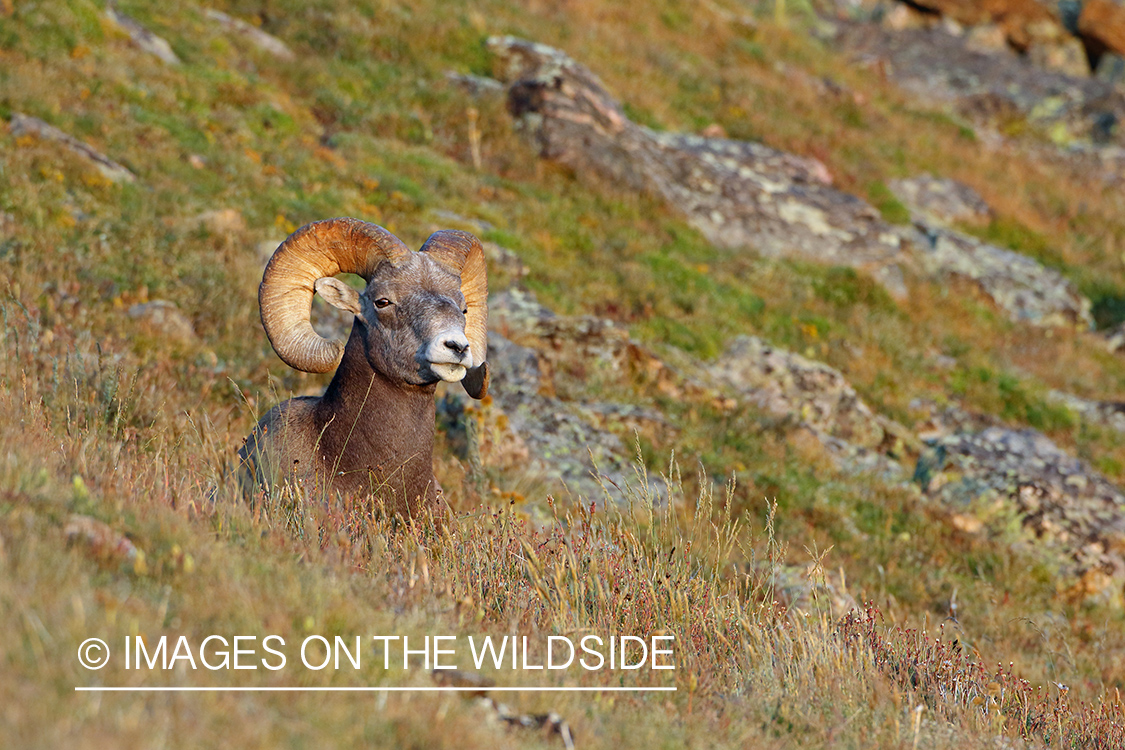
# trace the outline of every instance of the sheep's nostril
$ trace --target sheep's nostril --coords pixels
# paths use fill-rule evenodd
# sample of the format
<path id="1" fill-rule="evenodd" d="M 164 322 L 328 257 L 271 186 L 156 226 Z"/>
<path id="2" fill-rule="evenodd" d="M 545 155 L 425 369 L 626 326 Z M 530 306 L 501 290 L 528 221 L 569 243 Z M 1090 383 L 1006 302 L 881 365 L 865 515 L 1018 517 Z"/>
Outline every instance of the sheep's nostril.
<path id="1" fill-rule="evenodd" d="M 446 347 L 459 355 L 464 355 L 469 347 L 468 342 L 464 343 L 454 340 L 446 340 L 444 343 Z"/>

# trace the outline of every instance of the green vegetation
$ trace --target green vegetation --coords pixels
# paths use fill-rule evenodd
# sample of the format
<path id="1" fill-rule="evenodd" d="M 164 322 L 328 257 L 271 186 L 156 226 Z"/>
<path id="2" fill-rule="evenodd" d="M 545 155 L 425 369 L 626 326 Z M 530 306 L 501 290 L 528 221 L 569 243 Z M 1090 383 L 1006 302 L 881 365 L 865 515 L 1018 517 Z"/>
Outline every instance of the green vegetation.
<path id="1" fill-rule="evenodd" d="M 237 448 L 258 414 L 289 394 L 316 392 L 327 380 L 281 367 L 259 327 L 255 297 L 266 249 L 307 221 L 350 214 L 383 224 L 415 247 L 451 213 L 489 225 L 482 237 L 514 251 L 529 270 L 522 283 L 557 313 L 611 317 L 644 346 L 711 360 L 737 335 L 749 333 L 839 368 L 876 412 L 909 423 L 915 398 L 957 399 L 967 408 L 1040 431 L 1125 483 L 1125 438 L 1085 427 L 1046 397 L 1051 388 L 1108 400 L 1125 392 L 1125 368 L 1090 335 L 1014 326 L 965 284 L 906 279 L 909 295 L 898 302 L 864 272 L 714 248 L 659 201 L 591 183 L 541 160 L 513 129 L 501 97 L 474 98 L 444 80 L 445 72 L 489 74 L 486 37 L 509 32 L 561 47 L 595 71 L 637 120 L 655 129 L 698 130 L 709 124 L 823 161 L 839 187 L 872 201 L 889 222 L 909 220 L 885 184 L 897 176 L 929 172 L 969 183 L 995 208 L 997 220 L 977 234 L 1062 270 L 1092 297 L 1099 326 L 1121 321 L 1125 197 L 1056 162 L 984 150 L 962 123 L 914 101 L 837 55 L 806 31 L 807 4 L 752 3 L 755 23 L 739 21 L 747 4 L 595 2 L 556 4 L 233 0 L 215 5 L 120 2 L 118 8 L 170 42 L 183 65 L 168 67 L 135 47 L 93 1 L 0 4 L 0 115 L 32 114 L 86 142 L 137 173 L 136 183 L 116 184 L 58 144 L 0 130 L 0 697 L 5 705 L 0 744 L 482 747 L 561 746 L 558 736 L 496 727 L 477 704 L 449 695 L 77 695 L 77 684 L 289 684 L 294 675 L 90 672 L 72 658 L 83 637 L 248 635 L 455 634 L 676 633 L 675 694 L 504 695 L 524 713 L 559 712 L 587 747 L 707 745 L 721 747 L 992 747 L 998 732 L 1059 747 L 1094 747 L 1089 737 L 1112 732 L 1114 691 L 1125 687 L 1125 631 L 1119 602 L 1091 599 L 1002 507 L 938 508 L 908 489 L 843 472 L 802 432 L 750 406 L 661 391 L 642 375 L 607 384 L 595 378 L 581 395 L 659 408 L 669 424 L 637 438 L 644 470 L 673 477 L 669 504 L 640 488 L 611 489 L 620 510 L 590 513 L 585 502 L 550 501 L 534 477 L 491 469 L 480 492 L 453 451 L 440 451 L 437 469 L 456 515 L 443 529 L 309 504 L 249 509 L 230 480 Z M 306 686 L 432 685 L 428 674 L 368 668 L 358 672 L 300 672 Z M 216 7 L 285 40 L 297 57 L 283 62 L 208 21 L 203 8 Z M 196 334 L 175 341 L 126 311 L 155 298 L 175 302 Z M 773 604 L 786 574 L 813 592 L 800 617 Z M 828 584 L 878 608 L 836 624 Z M 111 542 L 90 542 L 75 515 L 106 523 Z M 481 135 L 481 166 L 474 167 L 468 135 L 471 109 Z M 238 220 L 221 221 L 204 213 L 229 210 Z M 619 678 L 588 676 L 599 687 Z"/>
<path id="2" fill-rule="evenodd" d="M 909 224 L 911 219 L 909 211 L 893 194 L 883 182 L 873 182 L 868 186 L 867 197 L 879 211 L 885 221 L 894 224 Z"/>

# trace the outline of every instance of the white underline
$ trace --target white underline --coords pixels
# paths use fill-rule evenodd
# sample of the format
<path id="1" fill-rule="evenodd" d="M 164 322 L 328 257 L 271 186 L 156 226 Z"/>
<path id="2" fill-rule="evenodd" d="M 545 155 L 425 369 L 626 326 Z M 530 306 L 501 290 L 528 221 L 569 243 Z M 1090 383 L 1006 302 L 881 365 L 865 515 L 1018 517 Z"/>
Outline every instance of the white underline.
<path id="1" fill-rule="evenodd" d="M 678 687 L 534 687 L 443 687 L 439 686 L 407 687 L 396 686 L 382 687 L 304 687 L 290 686 L 268 687 L 197 687 L 193 686 L 181 687 L 160 686 L 120 687 L 77 686 L 74 691 L 83 692 L 478 692 L 482 693 L 491 692 L 676 692 Z"/>

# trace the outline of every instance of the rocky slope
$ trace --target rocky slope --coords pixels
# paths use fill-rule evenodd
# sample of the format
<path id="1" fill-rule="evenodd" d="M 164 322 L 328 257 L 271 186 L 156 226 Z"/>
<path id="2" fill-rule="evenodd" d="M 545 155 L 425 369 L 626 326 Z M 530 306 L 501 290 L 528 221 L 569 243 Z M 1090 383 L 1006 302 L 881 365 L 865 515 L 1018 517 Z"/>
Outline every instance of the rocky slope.
<path id="1" fill-rule="evenodd" d="M 622 187 L 651 192 L 680 212 L 715 245 L 735 249 L 753 248 L 766 255 L 801 258 L 863 269 L 882 282 L 895 296 L 905 295 L 904 268 L 937 277 L 954 274 L 971 279 L 1013 318 L 1043 325 L 1073 324 L 1090 326 L 1089 304 L 1055 271 L 1023 257 L 944 228 L 931 226 L 919 215 L 916 228 L 889 225 L 870 204 L 831 187 L 827 171 L 816 162 L 752 143 L 692 135 L 659 133 L 630 121 L 594 74 L 558 50 L 506 36 L 489 40 L 502 79 L 507 83 L 508 108 L 540 150 L 541 156 Z"/>
<path id="2" fill-rule="evenodd" d="M 585 381 L 634 389 L 639 381 L 689 400 L 747 406 L 782 422 L 785 433 L 812 435 L 840 471 L 919 490 L 954 513 L 994 501 L 1005 504 L 1024 526 L 1071 562 L 1066 566 L 1080 595 L 1119 604 L 1125 577 L 1125 495 L 1102 475 L 1034 430 L 1007 428 L 995 419 L 954 408 L 928 411 L 911 429 L 872 411 L 838 370 L 752 336 L 739 336 L 716 361 L 703 364 L 682 352 L 656 356 L 605 319 L 556 317 L 518 287 L 493 297 L 497 398 L 495 408 L 514 438 L 501 440 L 519 459 L 496 452 L 489 460 L 504 466 L 528 457 L 540 471 L 589 496 L 614 498 L 603 489 L 627 483 L 628 431 L 674 429 L 661 413 L 588 400 Z M 556 49 L 509 37 L 490 39 L 511 113 L 544 158 L 558 161 L 589 179 L 608 181 L 614 189 L 645 191 L 663 198 L 719 246 L 856 266 L 895 288 L 903 268 L 938 279 L 952 274 L 974 281 L 996 306 L 1021 324 L 1088 328 L 1090 304 L 1057 273 L 1020 254 L 981 241 L 950 227 L 986 221 L 991 212 L 980 196 L 964 185 L 926 175 L 891 183 L 911 213 L 913 226 L 888 225 L 869 204 L 832 188 L 825 170 L 816 162 L 747 142 L 655 132 L 630 121 L 594 74 Z M 1056 397 L 1081 419 L 1111 421 L 1116 410 L 1061 393 Z"/>

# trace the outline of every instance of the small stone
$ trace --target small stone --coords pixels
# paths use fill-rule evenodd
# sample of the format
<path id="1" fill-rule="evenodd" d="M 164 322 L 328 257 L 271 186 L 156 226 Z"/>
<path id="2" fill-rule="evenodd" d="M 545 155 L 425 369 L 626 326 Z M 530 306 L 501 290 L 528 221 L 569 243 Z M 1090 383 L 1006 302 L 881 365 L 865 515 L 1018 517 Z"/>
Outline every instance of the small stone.
<path id="1" fill-rule="evenodd" d="M 182 344 L 196 341 L 196 335 L 191 321 L 179 311 L 178 307 L 172 302 L 164 300 L 155 300 L 150 302 L 131 306 L 128 311 L 130 317 L 142 321 L 162 335 Z"/>
<path id="2" fill-rule="evenodd" d="M 964 38 L 966 48 L 972 51 L 987 54 L 993 54 L 1009 51 L 1007 36 L 1003 28 L 996 24 L 989 23 L 976 26 L 969 29 Z"/>
<path id="3" fill-rule="evenodd" d="M 140 551 L 130 539 L 103 522 L 89 516 L 75 514 L 68 518 L 64 531 L 68 544 L 82 544 L 95 557 L 110 562 L 135 562 Z"/>
<path id="4" fill-rule="evenodd" d="M 882 23 L 883 27 L 889 30 L 899 32 L 911 29 L 923 28 L 929 25 L 931 17 L 903 3 L 896 3 L 892 9 L 883 16 Z"/>
<path id="5" fill-rule="evenodd" d="M 206 228 L 211 233 L 217 235 L 232 235 L 239 234 L 245 231 L 247 227 L 245 220 L 238 209 L 230 208 L 209 210 L 188 219 L 189 224 Z"/>
<path id="6" fill-rule="evenodd" d="M 446 71 L 445 76 L 446 80 L 463 90 L 471 96 L 478 97 L 489 95 L 499 95 L 503 93 L 504 87 L 502 83 L 494 79 L 478 75 L 457 73 L 452 71 Z"/>
<path id="7" fill-rule="evenodd" d="M 292 50 L 279 39 L 246 22 L 213 9 L 205 9 L 205 16 L 227 30 L 233 32 L 246 39 L 255 46 L 279 59 L 289 61 L 296 57 Z"/>
<path id="8" fill-rule="evenodd" d="M 1035 43 L 1028 49 L 1028 56 L 1032 63 L 1042 68 L 1059 72 L 1073 77 L 1088 77 L 1091 72 L 1085 49 L 1081 42 L 1076 38 L 1067 36 L 1049 42 Z"/>
<path id="9" fill-rule="evenodd" d="M 965 533 L 972 534 L 977 534 L 983 529 L 983 522 L 979 519 L 973 516 L 962 514 L 953 514 L 950 518 L 951 524 L 957 529 Z"/>
<path id="10" fill-rule="evenodd" d="M 955 37 L 962 37 L 965 33 L 965 29 L 963 25 L 951 17 L 943 16 L 941 22 L 941 28 L 948 34 Z"/>
<path id="11" fill-rule="evenodd" d="M 129 16 L 120 13 L 110 1 L 105 12 L 107 17 L 125 31 L 132 41 L 142 50 L 155 56 L 169 65 L 177 65 L 181 62 L 169 43 L 164 39 L 151 32 Z"/>
<path id="12" fill-rule="evenodd" d="M 700 133 L 703 136 L 707 138 L 722 139 L 728 138 L 728 134 L 721 124 L 713 123 L 705 127 Z"/>

